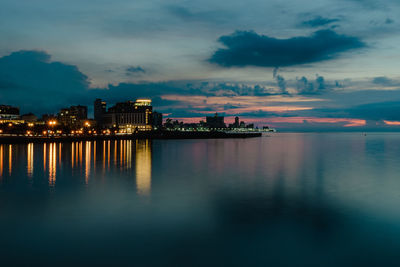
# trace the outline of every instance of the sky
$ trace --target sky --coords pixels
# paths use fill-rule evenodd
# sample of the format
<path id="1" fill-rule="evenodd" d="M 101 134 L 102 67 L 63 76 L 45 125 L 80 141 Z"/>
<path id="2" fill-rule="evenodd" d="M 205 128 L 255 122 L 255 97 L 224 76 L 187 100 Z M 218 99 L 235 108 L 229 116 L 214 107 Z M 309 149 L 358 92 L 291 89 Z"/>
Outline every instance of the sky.
<path id="1" fill-rule="evenodd" d="M 284 130 L 388 130 L 400 131 L 400 45 L 400 18 L 400 2 L 396 0 L 259 0 L 239 1 L 119 0 L 110 1 L 54 0 L 2 0 L 0 4 L 0 103 L 19 106 L 22 113 L 33 112 L 38 115 L 46 113 L 57 113 L 60 108 L 76 104 L 88 105 L 91 110 L 95 98 L 102 98 L 109 104 L 144 97 L 152 98 L 154 109 L 168 117 L 189 122 L 196 122 L 216 112 L 226 117 L 225 122 L 232 122 L 236 115 L 246 122 L 260 126 L 267 125 Z"/>

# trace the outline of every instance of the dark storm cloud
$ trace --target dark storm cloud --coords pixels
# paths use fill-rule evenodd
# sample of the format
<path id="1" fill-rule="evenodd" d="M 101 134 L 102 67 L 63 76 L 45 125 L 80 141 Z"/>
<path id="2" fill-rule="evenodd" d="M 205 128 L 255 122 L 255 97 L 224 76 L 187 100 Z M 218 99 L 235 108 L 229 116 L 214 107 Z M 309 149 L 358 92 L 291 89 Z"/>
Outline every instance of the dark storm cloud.
<path id="1" fill-rule="evenodd" d="M 330 19 L 332 18 L 326 18 L 319 16 L 316 17 L 310 20 L 303 21 L 302 24 L 304 26 L 310 27 L 314 28 L 331 24 L 332 23 L 340 21 L 340 20 L 336 18 Z"/>
<path id="2" fill-rule="evenodd" d="M 41 51 L 19 51 L 0 58 L 0 102 L 6 104 L 22 105 L 27 108 L 33 111 L 48 111 L 57 107 L 68 101 L 73 104 L 75 99 L 77 98 L 88 89 L 89 83 L 88 77 L 79 71 L 77 67 L 59 62 L 50 62 L 51 56 L 45 52 Z"/>
<path id="3" fill-rule="evenodd" d="M 312 35 L 304 37 L 295 37 L 287 39 L 278 39 L 264 35 L 260 35 L 252 31 L 237 31 L 230 35 L 220 37 L 218 41 L 223 44 L 226 48 L 220 48 L 212 55 L 209 61 L 225 67 L 231 67 L 235 66 L 239 67 L 250 66 L 271 67 L 290 66 L 323 61 L 337 58 L 342 53 L 351 50 L 362 48 L 367 45 L 358 38 L 345 35 L 341 35 L 332 30 L 321 30 L 313 33 Z"/>

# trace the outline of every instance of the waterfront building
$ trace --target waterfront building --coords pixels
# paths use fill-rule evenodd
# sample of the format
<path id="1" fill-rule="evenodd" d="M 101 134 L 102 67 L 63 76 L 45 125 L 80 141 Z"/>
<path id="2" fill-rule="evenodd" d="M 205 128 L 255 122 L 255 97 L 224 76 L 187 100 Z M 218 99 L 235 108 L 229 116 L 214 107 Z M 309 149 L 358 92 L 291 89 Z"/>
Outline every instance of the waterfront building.
<path id="1" fill-rule="evenodd" d="M 52 114 L 43 114 L 40 120 L 41 121 L 45 123 L 47 123 L 49 121 L 57 120 L 57 116 Z"/>
<path id="2" fill-rule="evenodd" d="M 103 117 L 104 115 L 107 111 L 107 103 L 101 99 L 96 99 L 94 102 L 94 118 L 96 122 L 100 125 L 103 123 Z"/>
<path id="3" fill-rule="evenodd" d="M 36 116 L 32 113 L 29 113 L 21 115 L 21 120 L 22 120 L 26 123 L 32 123 L 37 121 L 38 120 L 37 116 Z"/>
<path id="4" fill-rule="evenodd" d="M 160 113 L 155 111 L 151 114 L 153 114 L 152 119 L 153 127 L 158 128 L 162 127 L 163 121 L 163 117 L 162 113 Z"/>
<path id="5" fill-rule="evenodd" d="M 79 105 L 75 106 L 72 106 L 68 108 L 64 108 L 60 110 L 57 117 L 59 122 L 65 126 L 73 128 L 76 127 L 81 127 L 87 119 L 87 106 L 84 106 Z"/>
<path id="6" fill-rule="evenodd" d="M 5 123 L 9 122 L 16 121 L 20 120 L 19 109 L 18 107 L 14 107 L 9 105 L 0 105 L 0 123 Z"/>
<path id="7" fill-rule="evenodd" d="M 206 126 L 210 128 L 226 128 L 226 126 L 224 122 L 224 116 L 219 116 L 216 112 L 214 116 L 207 116 L 206 119 Z"/>
<path id="8" fill-rule="evenodd" d="M 239 128 L 240 126 L 239 119 L 240 118 L 236 116 L 235 118 L 235 122 L 233 124 L 229 124 L 229 128 Z"/>
<path id="9" fill-rule="evenodd" d="M 239 117 L 237 116 L 235 117 L 234 128 L 238 128 L 239 126 Z"/>
<path id="10" fill-rule="evenodd" d="M 121 133 L 130 133 L 138 131 L 148 131 L 153 129 L 152 124 L 152 108 L 150 99 L 139 99 L 135 101 L 129 101 L 118 103 L 112 107 L 110 107 L 106 113 L 102 115 L 101 123 L 102 128 L 116 128 L 117 131 Z"/>

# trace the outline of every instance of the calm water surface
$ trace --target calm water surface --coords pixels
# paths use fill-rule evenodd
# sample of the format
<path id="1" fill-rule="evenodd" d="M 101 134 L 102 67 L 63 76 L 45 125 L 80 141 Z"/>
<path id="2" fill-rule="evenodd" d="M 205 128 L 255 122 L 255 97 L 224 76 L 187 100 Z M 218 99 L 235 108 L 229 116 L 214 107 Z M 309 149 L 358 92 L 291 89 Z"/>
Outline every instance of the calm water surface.
<path id="1" fill-rule="evenodd" d="M 0 144 L 0 259 L 2 266 L 15 265 L 59 266 L 90 265 L 167 266 L 400 266 L 400 134 L 329 133 L 325 134 L 273 134 L 267 137 L 248 139 L 202 140 L 166 140 L 112 141 L 14 145 Z"/>

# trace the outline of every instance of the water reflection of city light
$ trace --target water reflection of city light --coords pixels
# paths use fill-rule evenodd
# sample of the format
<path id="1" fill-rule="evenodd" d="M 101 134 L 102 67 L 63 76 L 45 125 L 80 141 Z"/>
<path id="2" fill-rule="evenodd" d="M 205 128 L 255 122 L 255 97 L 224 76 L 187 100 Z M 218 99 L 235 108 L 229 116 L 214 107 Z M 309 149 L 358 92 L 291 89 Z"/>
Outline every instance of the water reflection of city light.
<path id="1" fill-rule="evenodd" d="M 72 169 L 74 168 L 75 158 L 74 156 L 75 152 L 75 144 L 73 141 L 71 144 L 71 165 Z"/>
<path id="2" fill-rule="evenodd" d="M 11 177 L 12 171 L 12 146 L 10 143 L 9 148 L 9 174 Z"/>
<path id="3" fill-rule="evenodd" d="M 107 148 L 108 154 L 107 158 L 108 160 L 108 170 L 110 167 L 110 156 L 111 152 L 110 151 L 111 141 L 107 141 L 108 150 Z"/>
<path id="4" fill-rule="evenodd" d="M 151 140 L 106 140 L 97 143 L 93 141 L 73 142 L 69 144 L 55 143 L 44 143 L 38 146 L 33 143 L 25 144 L 26 148 L 23 156 L 26 160 L 26 165 L 24 165 L 26 176 L 30 179 L 38 175 L 43 172 L 46 176 L 49 187 L 55 187 L 56 183 L 57 175 L 60 176 L 60 171 L 67 171 L 66 168 L 71 168 L 72 173 L 81 174 L 85 184 L 89 184 L 91 178 L 98 174 L 95 161 L 99 160 L 97 168 L 104 174 L 111 170 L 130 173 L 134 171 L 137 193 L 141 195 L 149 195 L 151 190 L 152 163 L 151 150 Z M 4 176 L 4 172 L 10 176 L 16 170 L 18 146 L 9 144 L 5 145 L 0 145 L 0 179 Z M 34 158 L 42 153 L 43 157 L 39 159 Z M 72 161 L 69 166 L 65 161 L 66 159 Z M 36 150 L 41 149 L 40 153 L 34 151 L 37 146 Z M 41 167 L 42 163 L 43 169 Z"/>
<path id="5" fill-rule="evenodd" d="M 127 150 L 126 165 L 128 169 L 131 169 L 132 165 L 132 140 L 128 140 L 127 143 Z"/>
<path id="6" fill-rule="evenodd" d="M 44 143 L 43 146 L 43 170 L 46 171 L 46 170 L 47 158 L 46 160 L 47 150 L 46 143 Z"/>
<path id="7" fill-rule="evenodd" d="M 114 166 L 118 165 L 117 164 L 117 146 L 118 144 L 116 139 L 114 142 L 114 157 L 113 162 L 114 160 Z"/>
<path id="8" fill-rule="evenodd" d="M 121 170 L 122 170 L 124 163 L 123 158 L 124 144 L 123 140 L 120 140 L 120 147 L 119 145 L 120 151 L 120 158 L 119 165 Z"/>
<path id="9" fill-rule="evenodd" d="M 0 177 L 4 176 L 3 175 L 3 146 L 1 143 L 0 148 Z"/>
<path id="10" fill-rule="evenodd" d="M 151 153 L 151 145 L 149 140 L 136 140 L 136 179 L 137 193 L 141 195 L 149 195 L 151 188 L 151 168 L 152 164 Z"/>
<path id="11" fill-rule="evenodd" d="M 34 147 L 33 143 L 29 143 L 27 146 L 27 176 L 31 178 L 33 174 L 33 170 L 34 166 L 33 163 L 34 151 Z"/>
<path id="12" fill-rule="evenodd" d="M 86 141 L 85 146 L 85 184 L 88 184 L 90 172 L 91 170 L 91 143 L 90 141 Z"/>
<path id="13" fill-rule="evenodd" d="M 49 146 L 49 185 L 50 187 L 54 187 L 55 186 L 56 178 L 56 174 L 57 152 L 57 148 L 56 143 L 51 143 Z"/>
<path id="14" fill-rule="evenodd" d="M 61 158 L 62 150 L 62 143 L 59 143 L 59 149 L 58 147 L 59 151 L 59 158 L 58 163 L 59 161 L 59 166 L 61 166 L 62 162 L 62 156 Z"/>
<path id="15" fill-rule="evenodd" d="M 97 144 L 95 140 L 93 143 L 93 171 L 95 174 L 96 170 L 96 154 Z"/>
<path id="16" fill-rule="evenodd" d="M 78 149 L 79 155 L 79 165 L 82 169 L 83 163 L 83 142 L 81 142 L 83 141 L 79 142 L 79 151 Z"/>

